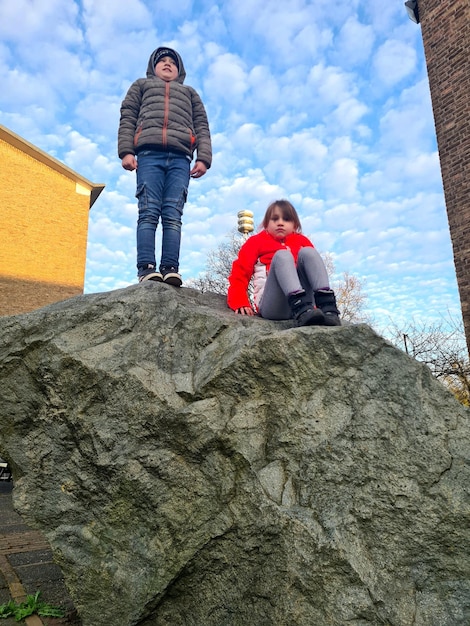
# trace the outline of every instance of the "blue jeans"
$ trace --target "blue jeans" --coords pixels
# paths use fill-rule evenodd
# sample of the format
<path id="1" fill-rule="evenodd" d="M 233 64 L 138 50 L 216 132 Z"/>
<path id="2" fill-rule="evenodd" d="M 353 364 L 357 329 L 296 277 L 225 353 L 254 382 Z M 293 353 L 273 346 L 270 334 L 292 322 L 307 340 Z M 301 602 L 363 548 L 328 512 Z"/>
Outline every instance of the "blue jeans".
<path id="1" fill-rule="evenodd" d="M 137 185 L 136 196 L 138 200 L 137 244 L 137 262 L 138 276 L 142 275 L 144 269 L 150 264 L 156 268 L 155 245 L 156 229 L 160 219 L 162 224 L 162 243 L 161 258 L 159 268 L 174 268 L 178 272 L 183 208 L 186 201 L 189 183 L 190 159 L 182 154 L 169 151 L 144 150 L 138 154 Z"/>

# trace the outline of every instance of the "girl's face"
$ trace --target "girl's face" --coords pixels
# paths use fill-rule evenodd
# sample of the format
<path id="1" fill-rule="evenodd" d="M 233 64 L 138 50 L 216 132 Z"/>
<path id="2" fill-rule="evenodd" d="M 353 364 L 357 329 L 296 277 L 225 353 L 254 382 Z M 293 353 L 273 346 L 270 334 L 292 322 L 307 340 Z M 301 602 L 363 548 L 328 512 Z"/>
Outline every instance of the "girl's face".
<path id="1" fill-rule="evenodd" d="M 179 73 L 176 63 L 173 58 L 169 56 L 166 56 L 161 58 L 158 62 L 155 67 L 155 75 L 159 78 L 168 82 L 174 80 L 178 77 Z"/>
<path id="2" fill-rule="evenodd" d="M 279 241 L 284 241 L 287 236 L 295 232 L 294 221 L 284 219 L 282 213 L 278 207 L 276 206 L 273 211 L 269 221 L 266 229 L 269 234 Z"/>

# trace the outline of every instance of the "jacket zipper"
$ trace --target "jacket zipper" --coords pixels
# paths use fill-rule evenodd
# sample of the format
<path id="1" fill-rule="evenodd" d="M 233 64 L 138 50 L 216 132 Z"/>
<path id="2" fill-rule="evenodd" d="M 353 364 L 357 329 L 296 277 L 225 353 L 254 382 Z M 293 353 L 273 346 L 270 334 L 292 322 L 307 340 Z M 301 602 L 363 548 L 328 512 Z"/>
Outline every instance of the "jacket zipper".
<path id="1" fill-rule="evenodd" d="M 137 147 L 138 141 L 143 129 L 143 123 L 141 123 L 137 129 L 136 133 L 134 135 L 134 146 Z"/>
<path id="2" fill-rule="evenodd" d="M 164 112 L 164 117 L 162 133 L 162 142 L 165 147 L 167 146 L 167 131 L 168 127 L 169 109 L 170 82 L 165 82 L 165 89 Z"/>

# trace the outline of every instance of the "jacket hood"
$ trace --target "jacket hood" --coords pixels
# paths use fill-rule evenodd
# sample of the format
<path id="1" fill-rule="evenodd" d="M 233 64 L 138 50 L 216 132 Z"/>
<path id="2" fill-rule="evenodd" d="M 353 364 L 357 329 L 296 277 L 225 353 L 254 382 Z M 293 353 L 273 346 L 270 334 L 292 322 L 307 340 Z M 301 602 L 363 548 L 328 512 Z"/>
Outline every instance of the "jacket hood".
<path id="1" fill-rule="evenodd" d="M 178 52 L 171 48 L 167 46 L 163 46 L 158 48 L 152 52 L 149 59 L 146 73 L 147 77 L 155 77 L 154 67 L 155 69 L 155 63 L 154 61 L 159 51 L 164 50 L 162 49 L 171 50 L 175 54 L 178 60 L 179 70 L 179 74 L 175 81 L 182 84 L 186 76 L 186 73 L 182 59 Z"/>

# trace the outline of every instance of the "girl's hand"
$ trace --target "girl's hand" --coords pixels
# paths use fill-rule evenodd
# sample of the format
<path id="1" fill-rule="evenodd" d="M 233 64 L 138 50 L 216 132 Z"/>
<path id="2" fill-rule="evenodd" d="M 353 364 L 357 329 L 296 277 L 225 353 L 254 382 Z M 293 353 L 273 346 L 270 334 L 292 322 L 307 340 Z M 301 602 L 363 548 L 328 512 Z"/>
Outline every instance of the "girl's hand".
<path id="1" fill-rule="evenodd" d="M 238 314 L 243 315 L 254 316 L 255 314 L 254 309 L 253 311 L 252 307 L 241 307 L 237 309 L 236 308 L 235 313 Z"/>

